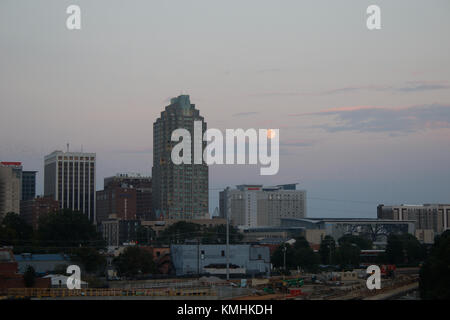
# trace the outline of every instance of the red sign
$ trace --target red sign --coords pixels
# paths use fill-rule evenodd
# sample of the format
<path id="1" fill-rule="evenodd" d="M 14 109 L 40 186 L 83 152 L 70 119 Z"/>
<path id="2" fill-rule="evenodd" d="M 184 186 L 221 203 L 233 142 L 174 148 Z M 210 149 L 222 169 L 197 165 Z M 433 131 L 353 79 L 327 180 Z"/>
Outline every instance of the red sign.
<path id="1" fill-rule="evenodd" d="M 2 165 L 11 166 L 20 166 L 23 164 L 20 162 L 1 162 Z"/>

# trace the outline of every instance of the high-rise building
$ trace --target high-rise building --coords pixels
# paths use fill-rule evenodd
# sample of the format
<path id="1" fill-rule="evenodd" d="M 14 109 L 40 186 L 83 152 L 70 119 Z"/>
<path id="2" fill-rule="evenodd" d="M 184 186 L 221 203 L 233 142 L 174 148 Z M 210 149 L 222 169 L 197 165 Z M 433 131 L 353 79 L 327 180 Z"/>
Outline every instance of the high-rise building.
<path id="1" fill-rule="evenodd" d="M 39 197 L 29 200 L 25 200 L 21 201 L 20 208 L 20 217 L 28 224 L 33 227 L 34 231 L 38 229 L 39 219 L 43 216 L 50 213 L 57 212 L 59 208 L 59 202 L 51 198 L 45 198 Z"/>
<path id="2" fill-rule="evenodd" d="M 412 205 L 403 204 L 401 205 L 386 206 L 382 204 L 377 206 L 377 215 L 379 219 L 388 219 L 400 221 L 409 220 L 415 221 L 416 237 L 425 242 L 432 242 L 435 236 L 449 229 L 450 229 L 450 204 L 434 204 Z M 427 237 L 430 241 L 425 241 Z"/>
<path id="3" fill-rule="evenodd" d="M 95 195 L 96 167 L 96 153 L 90 153 L 55 151 L 45 157 L 44 174 L 44 197 L 51 197 L 59 202 L 60 208 L 78 211 L 85 213 L 92 222 L 96 224 L 96 199 Z"/>
<path id="4" fill-rule="evenodd" d="M 119 173 L 114 176 L 110 177 L 104 179 L 104 189 L 116 187 L 124 187 L 130 189 L 134 189 L 136 192 L 136 218 L 142 220 L 149 220 L 153 219 L 152 196 L 152 177 L 142 175 L 138 173 Z"/>
<path id="5" fill-rule="evenodd" d="M 37 171 L 22 171 L 22 196 L 21 200 L 25 201 L 34 199 L 36 196 L 36 175 Z"/>
<path id="6" fill-rule="evenodd" d="M 296 190 L 296 184 L 287 184 L 271 187 L 264 187 L 261 185 L 240 185 L 235 189 L 226 189 L 220 193 L 219 206 L 220 204 L 220 217 L 226 218 L 228 213 L 232 225 L 240 227 L 269 227 L 280 226 L 281 222 L 280 218 L 302 218 L 306 217 L 306 191 L 302 190 Z"/>
<path id="7" fill-rule="evenodd" d="M 0 162 L 0 222 L 7 213 L 12 212 L 19 214 L 20 210 L 20 203 L 22 187 L 22 166 L 21 162 Z"/>
<path id="8" fill-rule="evenodd" d="M 201 122 L 202 137 L 208 126 L 194 104 L 190 103 L 189 95 L 181 95 L 176 98 L 172 98 L 170 105 L 166 106 L 160 117 L 153 123 L 153 167 L 152 172 L 153 190 L 153 205 L 155 212 L 158 217 L 162 216 L 166 219 L 200 219 L 208 216 L 208 167 L 204 161 L 200 164 L 195 164 L 194 156 L 190 164 L 183 163 L 178 165 L 174 164 L 171 158 L 172 148 L 180 141 L 171 141 L 172 131 L 181 128 L 186 129 L 191 134 L 191 155 L 194 155 L 194 124 L 195 120 Z M 206 142 L 202 140 L 202 151 L 206 146 Z"/>

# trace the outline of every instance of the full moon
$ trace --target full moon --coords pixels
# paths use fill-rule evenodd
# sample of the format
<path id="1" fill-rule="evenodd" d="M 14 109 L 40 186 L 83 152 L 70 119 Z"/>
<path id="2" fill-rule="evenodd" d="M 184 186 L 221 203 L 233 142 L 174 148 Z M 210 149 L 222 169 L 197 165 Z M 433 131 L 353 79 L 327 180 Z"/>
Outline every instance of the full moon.
<path id="1" fill-rule="evenodd" d="M 274 138 L 276 136 L 276 132 L 274 130 L 270 129 L 267 131 L 267 137 L 270 139 Z"/>

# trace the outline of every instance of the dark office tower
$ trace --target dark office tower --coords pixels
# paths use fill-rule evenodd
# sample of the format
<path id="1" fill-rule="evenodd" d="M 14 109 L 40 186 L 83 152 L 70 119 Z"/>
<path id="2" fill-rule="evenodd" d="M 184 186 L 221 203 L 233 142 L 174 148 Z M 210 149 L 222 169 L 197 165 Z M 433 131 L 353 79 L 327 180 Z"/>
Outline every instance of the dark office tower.
<path id="1" fill-rule="evenodd" d="M 96 206 L 95 187 L 96 165 L 96 153 L 85 153 L 56 151 L 45 157 L 44 174 L 44 195 L 59 201 L 60 208 L 70 209 L 85 213 L 93 223 L 96 223 Z"/>
<path id="2" fill-rule="evenodd" d="M 21 194 L 22 199 L 21 200 L 25 201 L 34 199 L 36 195 L 36 172 L 38 171 L 22 171 L 22 196 Z"/>
<path id="3" fill-rule="evenodd" d="M 206 130 L 207 126 L 195 105 L 190 103 L 189 95 L 182 95 L 171 99 L 171 104 L 165 108 L 160 117 L 153 123 L 153 167 L 152 171 L 153 191 L 153 207 L 158 219 L 161 215 L 166 219 L 199 219 L 208 217 L 208 167 L 204 161 L 200 164 L 194 164 L 194 121 L 200 121 L 202 125 L 202 135 Z M 191 146 L 192 164 L 185 164 L 175 165 L 171 158 L 171 149 L 180 142 L 171 140 L 172 131 L 179 128 L 183 128 L 189 131 L 191 135 Z M 202 149 L 206 148 L 206 142 L 202 142 Z"/>

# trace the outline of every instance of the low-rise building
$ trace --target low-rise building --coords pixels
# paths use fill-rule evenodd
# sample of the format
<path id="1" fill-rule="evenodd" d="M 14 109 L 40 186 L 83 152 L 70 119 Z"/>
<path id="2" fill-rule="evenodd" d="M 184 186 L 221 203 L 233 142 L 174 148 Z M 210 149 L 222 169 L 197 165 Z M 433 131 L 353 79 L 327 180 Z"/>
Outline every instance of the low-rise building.
<path id="1" fill-rule="evenodd" d="M 225 275 L 227 259 L 226 254 L 226 245 L 207 245 L 200 244 L 196 245 L 171 245 L 171 254 L 172 260 L 177 276 L 197 275 L 204 274 Z M 250 275 L 267 274 L 270 272 L 270 259 L 269 248 L 265 246 L 243 245 L 229 245 L 229 256 L 230 274 Z"/>
<path id="2" fill-rule="evenodd" d="M 318 240 L 318 237 L 324 237 L 324 235 L 332 236 L 336 241 L 343 236 L 348 234 L 361 236 L 365 237 L 373 242 L 381 242 L 385 243 L 387 240 L 387 236 L 391 234 L 397 234 L 408 233 L 414 235 L 415 233 L 415 222 L 410 220 L 400 221 L 396 221 L 385 219 L 355 218 L 306 218 L 302 219 L 282 218 L 281 221 L 282 226 L 291 226 L 303 227 L 307 230 L 322 230 L 316 234 L 315 233 L 313 243 Z"/>
<path id="3" fill-rule="evenodd" d="M 137 240 L 137 230 L 141 224 L 141 220 L 123 220 L 115 218 L 111 218 L 102 221 L 100 227 L 100 231 L 107 243 L 107 246 L 117 247 L 127 243 L 135 243 Z"/>

